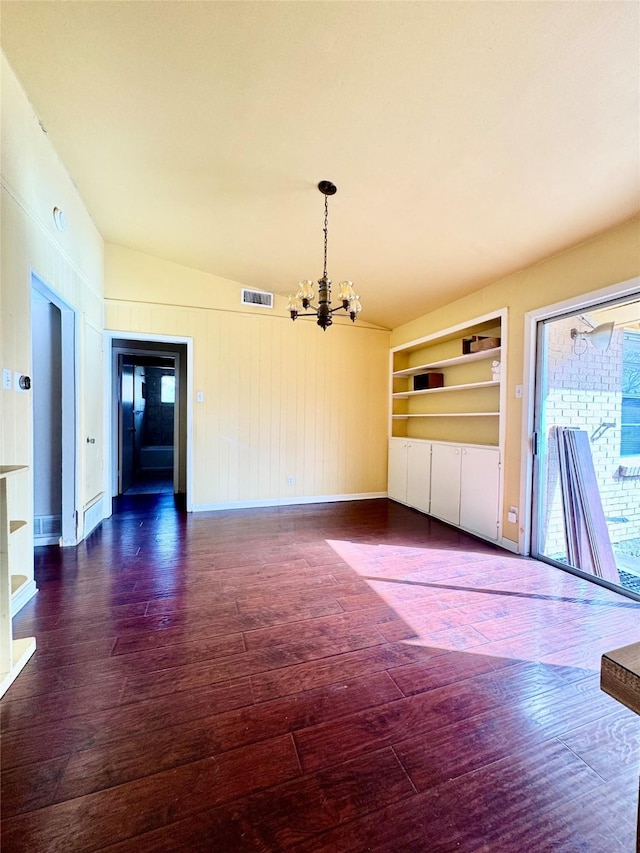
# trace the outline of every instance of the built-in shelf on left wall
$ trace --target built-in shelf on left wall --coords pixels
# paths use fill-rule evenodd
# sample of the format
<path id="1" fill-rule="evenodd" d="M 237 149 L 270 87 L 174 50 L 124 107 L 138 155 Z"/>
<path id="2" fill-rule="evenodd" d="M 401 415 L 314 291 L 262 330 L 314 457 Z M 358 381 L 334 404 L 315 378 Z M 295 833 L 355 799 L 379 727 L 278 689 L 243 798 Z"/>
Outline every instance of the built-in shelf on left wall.
<path id="1" fill-rule="evenodd" d="M 16 596 L 29 581 L 27 576 L 19 573 L 19 567 L 14 564 L 12 540 L 21 535 L 20 531 L 27 527 L 27 521 L 12 518 L 12 508 L 9 501 L 8 478 L 28 472 L 27 466 L 0 466 L 0 697 L 4 694 L 26 664 L 36 648 L 35 637 L 13 639 L 11 608 L 12 597 Z"/>

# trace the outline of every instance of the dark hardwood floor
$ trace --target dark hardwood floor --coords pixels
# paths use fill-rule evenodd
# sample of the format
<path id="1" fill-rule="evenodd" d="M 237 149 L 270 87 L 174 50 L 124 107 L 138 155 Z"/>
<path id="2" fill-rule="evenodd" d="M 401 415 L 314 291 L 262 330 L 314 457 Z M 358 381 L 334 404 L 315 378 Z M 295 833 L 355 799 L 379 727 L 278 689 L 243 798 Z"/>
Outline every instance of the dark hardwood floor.
<path id="1" fill-rule="evenodd" d="M 175 511 L 171 496 L 143 496 L 121 500 L 118 512 L 77 549 L 44 548 L 36 551 L 38 594 L 15 620 L 18 636 L 37 636 L 37 652 L 1 702 L 2 851 L 33 853 L 157 853 L 161 851 L 291 851 L 295 853 L 454 853 L 545 853 L 633 853 L 640 756 L 640 720 L 599 690 L 600 654 L 640 639 L 640 605 L 551 567 L 511 555 L 386 500 L 186 516 Z"/>

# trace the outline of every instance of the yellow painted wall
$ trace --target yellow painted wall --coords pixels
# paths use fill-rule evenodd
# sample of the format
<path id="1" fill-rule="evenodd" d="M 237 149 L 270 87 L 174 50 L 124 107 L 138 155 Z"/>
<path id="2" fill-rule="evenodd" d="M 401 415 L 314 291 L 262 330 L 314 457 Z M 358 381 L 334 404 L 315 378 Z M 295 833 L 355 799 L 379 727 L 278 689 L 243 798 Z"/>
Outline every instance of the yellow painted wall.
<path id="1" fill-rule="evenodd" d="M 0 366 L 31 375 L 31 327 L 30 290 L 32 270 L 77 313 L 79 349 L 77 387 L 79 437 L 97 420 L 99 428 L 91 457 L 86 456 L 88 446 L 78 442 L 77 507 L 82 520 L 82 509 L 102 488 L 102 404 L 101 373 L 96 377 L 95 370 L 102 360 L 103 294 L 103 241 L 11 68 L 2 55 L 1 63 L 2 133 L 1 190 Z M 31 394 L 2 390 L 0 416 L 0 464 L 33 464 Z M 30 478 L 14 478 L 21 515 L 29 520 L 29 533 L 23 537 L 21 565 L 32 576 L 33 559 L 32 538 L 33 502 Z M 52 215 L 54 205 L 64 210 L 68 228 L 62 233 L 55 228 Z"/>
<path id="2" fill-rule="evenodd" d="M 336 323 L 323 333 L 312 320 L 291 321 L 285 310 L 285 300 L 278 296 L 274 309 L 243 309 L 239 302 L 242 285 L 108 243 L 105 248 L 106 328 L 114 331 L 189 337 L 194 340 L 193 411 L 193 508 L 338 495 L 359 495 L 386 492 L 387 384 L 389 332 L 358 325 Z M 204 403 L 194 401 L 198 390 L 204 392 Z"/>
<path id="3" fill-rule="evenodd" d="M 525 314 L 539 308 L 615 285 L 640 275 L 640 217 L 636 217 L 624 224 L 598 237 L 492 284 L 479 291 L 393 330 L 390 345 L 397 346 L 490 313 L 504 307 L 508 308 L 508 330 L 506 370 L 507 392 L 504 471 L 505 484 L 504 507 L 520 505 L 523 401 L 515 398 L 515 386 L 523 382 Z M 505 512 L 502 535 L 514 541 L 518 540 L 518 527 L 507 521 Z"/>
<path id="4" fill-rule="evenodd" d="M 194 404 L 194 505 L 199 506 L 331 495 L 371 494 L 386 491 L 386 457 L 388 348 L 505 307 L 509 309 L 505 467 L 505 507 L 520 501 L 522 407 L 511 391 L 522 380 L 524 314 L 534 308 L 630 279 L 640 273 L 639 218 L 569 251 L 520 272 L 394 330 L 392 334 L 360 324 L 336 325 L 324 334 L 309 320 L 289 321 L 282 298 L 277 298 L 275 309 L 241 309 L 240 284 L 116 246 L 104 247 L 100 236 L 13 73 L 2 56 L 2 238 L 0 296 L 0 365 L 30 373 L 30 272 L 31 268 L 78 312 L 79 509 L 90 503 L 102 484 L 103 437 L 101 433 L 103 390 L 96 378 L 102 362 L 103 276 L 106 289 L 106 328 L 119 331 L 194 338 L 194 391 L 203 390 L 206 402 Z M 30 395 L 1 391 L 0 464 L 32 463 Z M 64 210 L 69 224 L 64 234 L 55 230 L 51 212 L 56 205 Z M 26 517 L 31 518 L 31 493 L 27 489 L 22 496 Z M 517 531 L 504 520 L 505 536 L 517 540 Z M 85 445 L 84 435 L 96 435 L 96 445 Z"/>

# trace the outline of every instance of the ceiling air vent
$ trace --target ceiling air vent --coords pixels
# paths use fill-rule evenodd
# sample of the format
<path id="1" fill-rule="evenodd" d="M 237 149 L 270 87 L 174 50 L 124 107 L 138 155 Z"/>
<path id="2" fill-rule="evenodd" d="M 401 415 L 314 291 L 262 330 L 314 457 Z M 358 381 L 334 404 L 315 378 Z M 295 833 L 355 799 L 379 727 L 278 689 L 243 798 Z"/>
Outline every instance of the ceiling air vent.
<path id="1" fill-rule="evenodd" d="M 243 288 L 242 290 L 241 303 L 244 305 L 265 307 L 268 308 L 273 308 L 274 294 L 269 292 L 251 290 Z"/>

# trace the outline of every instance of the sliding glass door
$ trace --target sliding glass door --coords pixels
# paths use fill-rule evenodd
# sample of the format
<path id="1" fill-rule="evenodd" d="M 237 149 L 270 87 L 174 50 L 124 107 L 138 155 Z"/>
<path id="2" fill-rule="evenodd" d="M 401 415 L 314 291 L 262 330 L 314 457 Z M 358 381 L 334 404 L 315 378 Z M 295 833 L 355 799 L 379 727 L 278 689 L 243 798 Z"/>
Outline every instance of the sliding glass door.
<path id="1" fill-rule="evenodd" d="M 640 598 L 640 296 L 620 302 L 592 307 L 587 311 L 557 317 L 538 323 L 536 386 L 534 500 L 532 547 L 533 555 Z"/>

